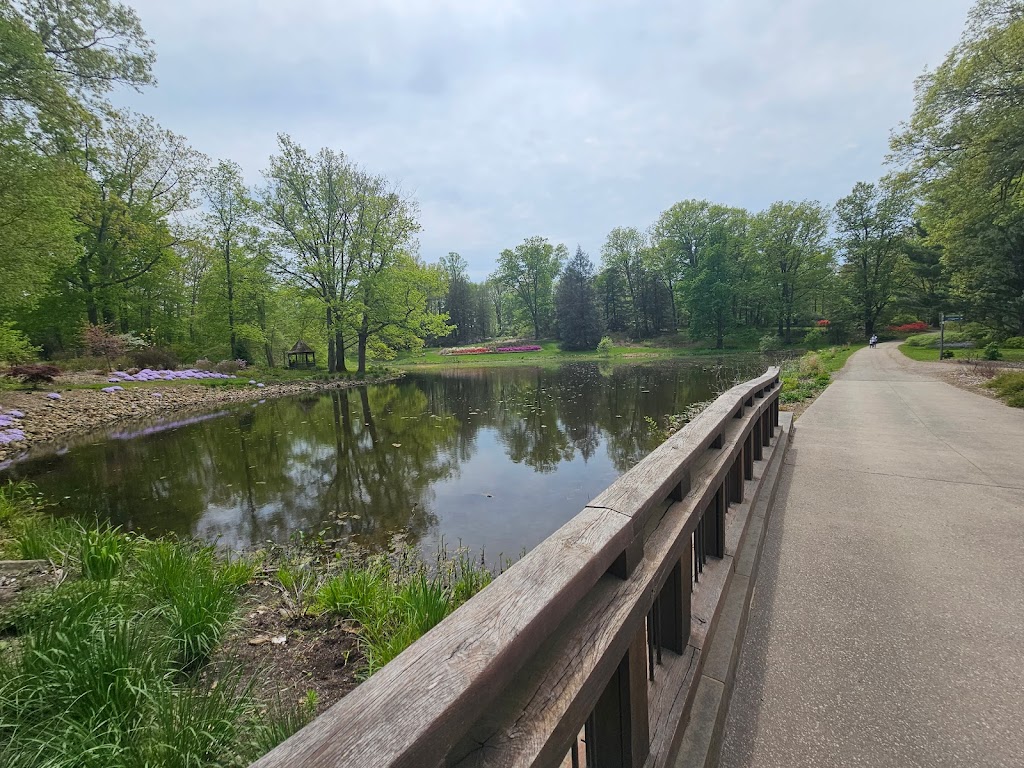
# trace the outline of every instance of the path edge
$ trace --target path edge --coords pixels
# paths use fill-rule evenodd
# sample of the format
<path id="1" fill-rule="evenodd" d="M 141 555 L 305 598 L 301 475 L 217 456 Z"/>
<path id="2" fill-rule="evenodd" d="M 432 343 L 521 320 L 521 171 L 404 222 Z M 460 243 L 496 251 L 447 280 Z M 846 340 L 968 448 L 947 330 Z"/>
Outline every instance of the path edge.
<path id="1" fill-rule="evenodd" d="M 780 437 L 764 476 L 763 490 L 751 511 L 749 521 L 733 562 L 733 572 L 720 606 L 720 613 L 705 648 L 705 659 L 689 716 L 678 751 L 672 764 L 676 768 L 716 768 L 720 760 L 724 732 L 741 650 L 744 642 L 749 611 L 768 525 L 773 508 L 785 455 L 795 430 L 792 412 L 779 412 Z"/>

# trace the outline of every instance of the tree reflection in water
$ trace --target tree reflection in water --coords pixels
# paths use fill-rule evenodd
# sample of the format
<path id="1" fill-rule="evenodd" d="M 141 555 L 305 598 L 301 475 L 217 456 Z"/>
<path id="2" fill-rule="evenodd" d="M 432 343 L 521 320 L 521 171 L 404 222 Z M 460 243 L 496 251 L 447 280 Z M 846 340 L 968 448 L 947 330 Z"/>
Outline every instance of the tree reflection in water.
<path id="1" fill-rule="evenodd" d="M 415 373 L 396 383 L 285 398 L 162 425 L 146 424 L 116 432 L 127 439 L 113 439 L 113 432 L 80 441 L 64 454 L 37 457 L 15 466 L 9 474 L 30 479 L 62 512 L 103 518 L 140 532 L 197 535 L 233 548 L 285 541 L 295 532 L 339 531 L 370 547 L 384 546 L 397 532 L 429 549 L 441 541 L 513 556 L 541 541 L 658 443 L 658 434 L 645 417 L 659 419 L 709 397 L 715 389 L 760 369 L 761 361 L 750 360 L 724 368 L 713 364 L 608 365 L 581 363 L 552 368 L 454 368 L 432 373 Z"/>

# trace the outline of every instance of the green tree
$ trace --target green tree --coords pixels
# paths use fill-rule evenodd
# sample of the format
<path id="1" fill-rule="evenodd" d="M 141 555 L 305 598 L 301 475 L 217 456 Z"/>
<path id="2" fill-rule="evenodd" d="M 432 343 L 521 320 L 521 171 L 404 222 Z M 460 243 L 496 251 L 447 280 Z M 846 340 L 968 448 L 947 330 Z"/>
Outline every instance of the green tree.
<path id="1" fill-rule="evenodd" d="M 563 350 L 592 350 L 596 348 L 601 338 L 603 329 L 594 289 L 594 268 L 587 254 L 578 246 L 575 254 L 567 263 L 558 282 L 554 300 L 559 339 Z"/>
<path id="2" fill-rule="evenodd" d="M 364 209 L 365 193 L 361 172 L 343 153 L 324 148 L 313 156 L 284 133 L 278 136 L 279 153 L 270 158 L 269 167 L 264 173 L 266 184 L 259 192 L 260 214 L 271 233 L 275 247 L 275 267 L 303 287 L 323 305 L 328 349 L 328 371 L 345 371 L 345 332 L 352 309 L 349 302 L 356 278 L 357 262 L 357 232 Z"/>
<path id="3" fill-rule="evenodd" d="M 542 237 L 529 237 L 513 249 L 506 249 L 500 254 L 497 277 L 505 283 L 517 298 L 521 309 L 529 319 L 533 327 L 534 338 L 539 339 L 550 326 L 553 313 L 552 291 L 554 282 L 568 254 L 564 244 L 553 245 Z"/>
<path id="4" fill-rule="evenodd" d="M 788 344 L 793 342 L 792 328 L 797 317 L 808 311 L 809 301 L 830 273 L 832 258 L 827 238 L 830 213 L 816 202 L 805 201 L 800 203 L 777 202 L 751 219 L 748 248 L 753 253 L 777 320 L 778 335 Z"/>
<path id="5" fill-rule="evenodd" d="M 950 283 L 951 301 L 975 318 L 1006 334 L 1024 334 L 1024 210 L 1021 183 L 1024 178 L 1024 77 L 1024 6 L 1017 0 L 980 0 L 972 10 L 962 37 L 940 66 L 917 81 L 913 117 L 893 139 L 894 158 L 904 163 L 904 173 L 914 182 L 921 201 L 920 218 L 927 233 L 925 244 L 942 248 L 942 265 Z"/>
<path id="6" fill-rule="evenodd" d="M 910 222 L 910 202 L 902 191 L 886 183 L 876 185 L 858 181 L 851 193 L 837 202 L 835 209 L 836 246 L 842 258 L 840 274 L 844 289 L 864 330 L 865 338 L 874 335 L 880 317 L 904 288 L 908 277 L 906 238 Z"/>
<path id="7" fill-rule="evenodd" d="M 89 179 L 77 218 L 79 254 L 75 264 L 67 276 L 68 283 L 83 294 L 89 323 L 115 322 L 125 290 L 171 255 L 176 238 L 171 231 L 170 218 L 191 208 L 195 189 L 205 168 L 205 158 L 189 146 L 184 138 L 159 127 L 152 119 L 145 116 L 115 114 L 103 131 L 90 132 L 85 141 L 88 150 L 82 157 L 83 168 Z"/>
<path id="8" fill-rule="evenodd" d="M 634 338 L 641 338 L 648 334 L 649 328 L 643 308 L 643 293 L 646 276 L 644 260 L 647 244 L 645 236 L 636 228 L 615 228 L 610 232 L 602 249 L 602 268 L 612 274 L 617 273 L 625 287 L 628 298 Z"/>

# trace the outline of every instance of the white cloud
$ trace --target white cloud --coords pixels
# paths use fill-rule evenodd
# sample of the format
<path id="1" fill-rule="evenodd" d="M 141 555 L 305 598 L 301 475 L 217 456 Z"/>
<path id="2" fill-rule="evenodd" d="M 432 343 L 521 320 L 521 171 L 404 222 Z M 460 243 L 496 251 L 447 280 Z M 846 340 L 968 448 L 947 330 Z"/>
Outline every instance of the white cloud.
<path id="1" fill-rule="evenodd" d="M 431 260 L 452 249 L 465 255 L 476 278 L 485 276 L 498 252 L 530 235 L 565 236 L 572 250 L 578 241 L 596 258 L 605 235 L 615 225 L 647 226 L 670 204 L 691 195 L 758 209 L 777 199 L 816 198 L 831 204 L 858 180 L 878 177 L 890 130 L 910 113 L 914 77 L 939 62 L 958 37 L 970 0 L 776 0 L 754 4 L 748 0 L 586 0 L 495 2 L 484 0 L 378 0 L 372 3 L 328 0 L 133 0 L 146 28 L 157 42 L 159 88 L 128 100 L 211 155 L 237 160 L 255 183 L 280 130 L 313 148 L 328 144 L 415 193 L 422 208 L 422 255 Z"/>

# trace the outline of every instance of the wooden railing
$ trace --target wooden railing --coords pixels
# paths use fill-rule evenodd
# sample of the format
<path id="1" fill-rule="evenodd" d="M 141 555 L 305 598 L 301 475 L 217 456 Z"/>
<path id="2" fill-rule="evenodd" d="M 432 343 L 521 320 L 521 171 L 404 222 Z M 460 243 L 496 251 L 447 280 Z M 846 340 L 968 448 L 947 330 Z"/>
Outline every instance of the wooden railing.
<path id="1" fill-rule="evenodd" d="M 726 514 L 730 504 L 743 503 L 745 488 L 754 487 L 755 469 L 778 424 L 779 369 L 771 367 L 763 376 L 733 387 L 591 502 L 581 512 L 492 583 L 320 717 L 255 763 L 255 768 L 327 767 L 406 768 L 579 765 L 616 768 L 665 765 L 678 743 L 679 727 L 691 699 L 709 619 L 700 613 L 691 621 L 691 602 L 701 596 L 706 565 L 726 556 Z"/>

